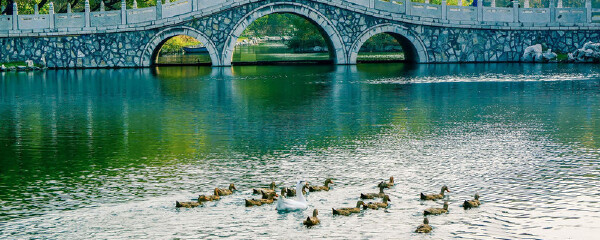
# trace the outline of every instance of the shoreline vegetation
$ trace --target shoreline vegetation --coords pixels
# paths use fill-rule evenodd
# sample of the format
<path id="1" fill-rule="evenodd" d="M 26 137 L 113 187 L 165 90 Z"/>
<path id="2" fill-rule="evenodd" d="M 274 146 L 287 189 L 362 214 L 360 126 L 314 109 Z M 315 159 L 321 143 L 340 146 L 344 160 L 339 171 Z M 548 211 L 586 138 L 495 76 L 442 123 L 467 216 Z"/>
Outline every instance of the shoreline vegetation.
<path id="1" fill-rule="evenodd" d="M 1 63 L 0 61 L 0 72 L 21 71 L 36 71 L 43 70 L 47 69 L 47 67 L 43 65 L 34 63 L 34 61 L 30 60 L 26 61 L 21 61 L 11 62 Z"/>

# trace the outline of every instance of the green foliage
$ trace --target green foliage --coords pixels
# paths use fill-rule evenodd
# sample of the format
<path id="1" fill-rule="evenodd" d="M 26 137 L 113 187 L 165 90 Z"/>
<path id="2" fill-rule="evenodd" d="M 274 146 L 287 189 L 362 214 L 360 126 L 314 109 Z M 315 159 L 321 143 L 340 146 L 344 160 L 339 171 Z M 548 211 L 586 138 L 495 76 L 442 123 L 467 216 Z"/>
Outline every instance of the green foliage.
<path id="1" fill-rule="evenodd" d="M 378 34 L 372 37 L 366 41 L 363 45 L 360 50 L 360 52 L 381 52 L 388 51 L 390 50 L 386 50 L 386 47 L 391 46 L 400 46 L 400 45 L 396 39 L 390 35 L 385 33 L 381 33 L 383 34 Z"/>
<path id="2" fill-rule="evenodd" d="M 172 38 L 165 42 L 161 49 L 161 53 L 179 53 L 181 52 L 183 47 L 185 47 L 197 45 L 201 43 L 196 39 L 195 38 L 183 35 L 179 35 Z"/>
<path id="3" fill-rule="evenodd" d="M 322 35 L 317 26 L 305 19 L 301 17 L 294 15 L 290 15 L 292 21 L 292 25 L 294 30 L 291 38 L 286 44 L 289 48 L 301 50 L 317 46 L 325 47 L 326 45 L 325 40 Z"/>
<path id="4" fill-rule="evenodd" d="M 301 18 L 294 15 L 286 14 L 271 14 L 260 18 L 254 21 L 242 34 L 243 37 L 252 37 L 275 36 L 282 36 L 289 35 L 293 31 L 294 25 L 293 26 L 294 17 Z"/>

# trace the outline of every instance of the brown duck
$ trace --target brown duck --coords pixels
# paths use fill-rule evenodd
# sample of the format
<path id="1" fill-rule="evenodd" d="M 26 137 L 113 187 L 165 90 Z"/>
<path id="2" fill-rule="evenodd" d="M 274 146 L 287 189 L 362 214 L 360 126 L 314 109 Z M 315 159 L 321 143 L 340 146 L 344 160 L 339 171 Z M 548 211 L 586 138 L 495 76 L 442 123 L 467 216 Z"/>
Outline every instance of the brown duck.
<path id="1" fill-rule="evenodd" d="M 261 188 L 253 189 L 253 194 L 262 194 L 262 192 L 271 193 L 275 196 L 277 195 L 275 191 L 276 184 L 274 183 L 276 182 L 272 182 L 269 186 L 269 188 Z"/>
<path id="2" fill-rule="evenodd" d="M 380 208 L 386 208 L 389 206 L 388 201 L 392 202 L 391 201 L 388 195 L 385 195 L 382 202 L 370 202 L 364 205 L 363 206 L 364 209 L 368 209 L 367 208 L 376 210 Z"/>
<path id="3" fill-rule="evenodd" d="M 262 192 L 262 199 L 245 199 L 245 205 L 246 207 L 259 206 L 266 204 L 271 204 L 275 202 L 275 198 L 271 195 L 264 192 Z M 282 193 L 283 195 L 283 191 L 282 189 Z"/>
<path id="4" fill-rule="evenodd" d="M 233 194 L 237 189 L 233 183 L 231 183 L 228 189 L 217 188 L 218 193 L 219 191 L 219 196 L 224 196 Z"/>
<path id="5" fill-rule="evenodd" d="M 481 204 L 479 200 L 479 195 L 477 194 L 475 194 L 473 200 L 465 200 L 463 204 L 464 209 L 468 209 L 472 208 L 477 207 Z"/>
<path id="6" fill-rule="evenodd" d="M 391 178 L 390 176 L 389 182 L 385 183 L 385 181 L 383 184 L 384 188 L 390 188 L 394 186 L 394 180 L 393 175 Z"/>
<path id="7" fill-rule="evenodd" d="M 333 182 L 331 178 L 325 179 L 324 186 L 309 186 L 309 190 L 310 192 L 325 191 L 329 191 L 330 187 L 329 188 L 329 184 L 333 184 Z"/>
<path id="8" fill-rule="evenodd" d="M 341 215 L 348 216 L 352 214 L 353 213 L 359 213 L 361 210 L 361 206 L 365 205 L 363 201 L 358 201 L 355 208 L 340 208 L 338 209 L 332 208 L 333 212 L 333 215 Z"/>
<path id="9" fill-rule="evenodd" d="M 425 216 L 430 215 L 437 215 L 445 213 L 449 212 L 448 211 L 448 201 L 444 202 L 443 208 L 429 208 L 423 211 Z"/>
<path id="10" fill-rule="evenodd" d="M 198 202 L 200 202 L 215 201 L 220 200 L 218 188 L 215 188 L 214 191 L 214 195 L 200 195 L 198 198 Z"/>
<path id="11" fill-rule="evenodd" d="M 422 200 L 433 200 L 440 199 L 444 198 L 444 193 L 446 192 L 450 192 L 447 186 L 443 186 L 441 189 L 441 190 L 440 194 L 425 194 L 421 193 L 420 198 Z"/>
<path id="12" fill-rule="evenodd" d="M 296 196 L 296 190 L 293 188 L 286 188 L 286 195 L 287 197 L 291 197 Z M 302 188 L 302 192 L 305 196 L 307 194 L 306 190 L 308 187 L 308 183 Z"/>
<path id="13" fill-rule="evenodd" d="M 419 225 L 416 230 L 415 232 L 418 233 L 428 233 L 432 231 L 432 227 L 429 225 L 429 221 L 428 218 L 425 217 L 423 223 L 424 224 Z"/>
<path id="14" fill-rule="evenodd" d="M 379 186 L 380 192 L 378 193 L 361 193 L 360 199 L 367 199 L 382 198 L 385 196 L 383 182 L 382 182 L 377 186 Z"/>
<path id="15" fill-rule="evenodd" d="M 314 209 L 312 217 L 307 217 L 307 219 L 302 223 L 308 227 L 313 226 L 320 224 L 320 221 L 317 216 L 318 214 L 318 210 L 316 209 Z"/>
<path id="16" fill-rule="evenodd" d="M 192 208 L 197 207 L 202 205 L 202 203 L 200 202 L 182 202 L 176 201 L 176 208 Z"/>

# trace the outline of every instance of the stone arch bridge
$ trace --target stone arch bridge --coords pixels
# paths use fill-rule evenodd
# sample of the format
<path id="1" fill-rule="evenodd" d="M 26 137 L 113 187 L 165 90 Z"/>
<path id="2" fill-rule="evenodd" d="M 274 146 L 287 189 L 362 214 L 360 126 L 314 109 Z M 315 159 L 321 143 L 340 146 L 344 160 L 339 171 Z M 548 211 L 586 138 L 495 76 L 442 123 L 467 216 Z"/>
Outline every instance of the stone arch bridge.
<path id="1" fill-rule="evenodd" d="M 336 64 L 355 64 L 358 52 L 364 42 L 374 35 L 387 32 L 401 42 L 407 60 L 422 63 L 486 62 L 518 61 L 525 47 L 543 42 L 550 48 L 563 52 L 570 52 L 582 46 L 587 41 L 600 41 L 600 24 L 596 15 L 600 10 L 592 8 L 591 0 L 582 0 L 581 6 L 574 8 L 563 8 L 561 0 L 551 0 L 550 8 L 529 8 L 529 0 L 525 0 L 525 7 L 519 7 L 517 0 L 510 7 L 496 7 L 494 0 L 487 0 L 477 6 L 448 6 L 445 0 L 439 5 L 401 0 L 389 1 L 371 0 L 182 0 L 166 3 L 159 1 L 154 7 L 126 9 L 124 0 L 120 10 L 91 12 L 87 0 L 84 12 L 53 13 L 52 4 L 48 14 L 39 14 L 37 10 L 34 15 L 19 15 L 16 6 L 13 15 L 0 16 L 0 62 L 21 61 L 32 59 L 37 62 L 44 57 L 48 67 L 63 68 L 94 67 L 146 67 L 154 64 L 158 51 L 164 42 L 175 35 L 186 35 L 197 38 L 208 48 L 213 66 L 230 66 L 237 37 L 255 20 L 271 13 L 291 13 L 304 17 L 319 28 L 327 41 L 332 59 Z"/>

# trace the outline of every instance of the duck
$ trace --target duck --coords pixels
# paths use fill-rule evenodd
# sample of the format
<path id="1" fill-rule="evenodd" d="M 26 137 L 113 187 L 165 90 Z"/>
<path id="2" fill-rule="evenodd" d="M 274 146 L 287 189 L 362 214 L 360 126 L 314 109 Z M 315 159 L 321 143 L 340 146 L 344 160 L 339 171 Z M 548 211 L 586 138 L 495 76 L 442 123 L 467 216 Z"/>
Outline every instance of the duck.
<path id="1" fill-rule="evenodd" d="M 360 199 L 367 199 L 382 198 L 385 196 L 383 182 L 381 182 L 378 186 L 380 190 L 380 192 L 378 193 L 361 193 Z"/>
<path id="2" fill-rule="evenodd" d="M 365 209 L 369 208 L 370 209 L 374 209 L 376 210 L 380 208 L 387 208 L 389 204 L 388 205 L 388 201 L 392 202 L 391 201 L 388 195 L 385 195 L 382 202 L 369 202 L 369 203 L 364 205 L 363 208 Z"/>
<path id="3" fill-rule="evenodd" d="M 330 187 L 329 188 L 329 184 L 333 184 L 333 182 L 331 178 L 327 178 L 324 183 L 324 186 L 309 186 L 309 190 L 310 192 L 325 191 L 329 191 Z"/>
<path id="4" fill-rule="evenodd" d="M 318 210 L 316 209 L 314 209 L 312 217 L 307 217 L 307 218 L 303 223 L 305 226 L 309 227 L 314 226 L 320 224 L 320 221 L 318 217 L 317 218 L 318 212 Z"/>
<path id="5" fill-rule="evenodd" d="M 449 212 L 448 211 L 448 201 L 444 202 L 443 208 L 429 208 L 423 211 L 425 216 L 430 215 L 437 215 L 445 213 Z"/>
<path id="6" fill-rule="evenodd" d="M 283 197 L 283 196 L 278 199 L 276 209 L 278 211 L 294 211 L 303 210 L 307 208 L 308 208 L 308 204 L 305 198 L 302 194 L 297 194 L 296 199 L 291 199 Z M 303 180 L 301 180 L 297 182 L 296 187 L 296 192 L 300 192 L 302 191 L 302 187 L 306 182 Z"/>
<path id="7" fill-rule="evenodd" d="M 291 197 L 296 196 L 296 190 L 293 188 L 286 188 L 286 195 L 287 197 Z M 302 192 L 305 196 L 307 193 L 306 189 L 308 188 L 308 187 L 308 183 L 306 184 L 302 187 Z"/>
<path id="8" fill-rule="evenodd" d="M 422 200 L 433 200 L 440 199 L 444 198 L 444 193 L 446 192 L 450 192 L 447 186 L 444 185 L 441 189 L 441 190 L 440 194 L 425 194 L 421 193 L 420 198 Z"/>
<path id="9" fill-rule="evenodd" d="M 214 191 L 214 195 L 200 195 L 198 198 L 198 202 L 202 202 L 213 201 L 220 200 L 218 188 L 215 188 Z"/>
<path id="10" fill-rule="evenodd" d="M 432 227 L 429 225 L 429 221 L 427 217 L 425 217 L 423 223 L 424 224 L 419 225 L 415 231 L 417 233 L 428 233 L 432 231 Z"/>
<path id="11" fill-rule="evenodd" d="M 231 183 L 228 189 L 217 188 L 218 193 L 219 191 L 219 196 L 224 196 L 233 194 L 237 189 L 233 183 Z"/>
<path id="12" fill-rule="evenodd" d="M 463 204 L 464 209 L 468 209 L 472 208 L 477 207 L 481 204 L 479 200 L 479 195 L 477 194 L 475 194 L 473 200 L 465 200 Z"/>
<path id="13" fill-rule="evenodd" d="M 390 176 L 389 182 L 385 183 L 385 181 L 383 184 L 384 188 L 390 188 L 394 186 L 394 180 L 393 175 L 391 178 Z"/>
<path id="14" fill-rule="evenodd" d="M 176 208 L 194 208 L 202 205 L 202 202 L 182 202 L 176 201 Z"/>
<path id="15" fill-rule="evenodd" d="M 248 207 L 257 206 L 261 206 L 265 204 L 270 204 L 274 203 L 275 198 L 271 195 L 264 192 L 262 194 L 262 199 L 245 199 L 245 206 Z M 283 192 L 282 195 L 283 197 Z"/>
<path id="16" fill-rule="evenodd" d="M 368 203 L 364 205 L 363 204 L 363 209 L 367 209 L 378 210 L 379 208 L 379 206 L 373 203 Z"/>
<path id="17" fill-rule="evenodd" d="M 362 201 L 358 201 L 355 208 L 337 208 L 339 209 L 332 208 L 333 212 L 333 215 L 341 215 L 348 216 L 352 214 L 353 213 L 358 213 L 362 210 L 361 209 L 360 207 L 365 205 L 366 204 Z"/>
<path id="18" fill-rule="evenodd" d="M 261 188 L 253 189 L 253 194 L 261 194 L 261 192 L 265 192 L 269 193 L 271 192 L 275 193 L 275 189 L 276 185 L 275 182 L 272 182 L 269 186 L 269 188 Z"/>

